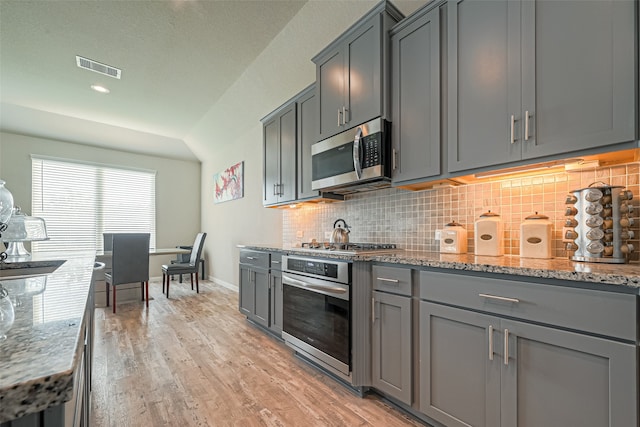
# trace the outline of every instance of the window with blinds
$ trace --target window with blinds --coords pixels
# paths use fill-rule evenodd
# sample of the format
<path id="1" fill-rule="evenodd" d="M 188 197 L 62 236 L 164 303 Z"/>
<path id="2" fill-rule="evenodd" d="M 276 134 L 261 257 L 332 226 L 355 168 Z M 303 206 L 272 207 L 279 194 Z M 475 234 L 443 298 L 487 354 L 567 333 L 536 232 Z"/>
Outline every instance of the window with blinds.
<path id="1" fill-rule="evenodd" d="M 80 250 L 101 250 L 103 243 L 102 233 L 135 232 L 150 232 L 150 248 L 155 249 L 155 230 L 156 226 L 155 203 L 155 171 L 132 170 L 103 165 L 32 156 L 32 215 L 44 218 L 50 240 L 32 243 L 32 252 Z"/>

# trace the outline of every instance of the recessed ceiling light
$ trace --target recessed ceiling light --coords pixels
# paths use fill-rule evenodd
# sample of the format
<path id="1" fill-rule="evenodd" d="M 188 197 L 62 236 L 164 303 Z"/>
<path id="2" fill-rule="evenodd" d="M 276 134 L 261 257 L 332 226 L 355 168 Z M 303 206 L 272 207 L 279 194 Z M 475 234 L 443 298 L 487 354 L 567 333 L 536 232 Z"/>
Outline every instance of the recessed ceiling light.
<path id="1" fill-rule="evenodd" d="M 110 92 L 110 90 L 100 85 L 91 85 L 91 87 L 93 90 L 101 93 L 105 93 L 105 94 Z"/>

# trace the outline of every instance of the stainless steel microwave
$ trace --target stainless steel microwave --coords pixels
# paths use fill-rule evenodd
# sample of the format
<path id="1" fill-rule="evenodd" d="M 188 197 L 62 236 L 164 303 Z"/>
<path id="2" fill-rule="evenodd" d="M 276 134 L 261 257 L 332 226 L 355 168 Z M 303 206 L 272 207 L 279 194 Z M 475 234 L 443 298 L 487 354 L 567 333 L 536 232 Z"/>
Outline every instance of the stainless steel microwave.
<path id="1" fill-rule="evenodd" d="M 345 193 L 386 187 L 390 185 L 391 174 L 390 155 L 390 127 L 391 123 L 381 118 L 377 118 L 368 122 L 314 144 L 311 149 L 312 159 L 312 190 L 330 191 L 336 193 Z"/>

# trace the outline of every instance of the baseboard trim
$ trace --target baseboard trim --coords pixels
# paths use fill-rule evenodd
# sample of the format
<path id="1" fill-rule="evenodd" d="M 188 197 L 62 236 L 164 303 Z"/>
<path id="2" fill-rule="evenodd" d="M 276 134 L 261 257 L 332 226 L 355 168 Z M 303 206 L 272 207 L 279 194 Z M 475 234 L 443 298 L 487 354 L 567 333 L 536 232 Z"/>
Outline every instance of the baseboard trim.
<path id="1" fill-rule="evenodd" d="M 219 278 L 211 277 L 210 275 L 209 280 L 213 282 L 213 283 L 237 292 L 239 291 L 239 287 L 238 286 L 220 279 Z"/>

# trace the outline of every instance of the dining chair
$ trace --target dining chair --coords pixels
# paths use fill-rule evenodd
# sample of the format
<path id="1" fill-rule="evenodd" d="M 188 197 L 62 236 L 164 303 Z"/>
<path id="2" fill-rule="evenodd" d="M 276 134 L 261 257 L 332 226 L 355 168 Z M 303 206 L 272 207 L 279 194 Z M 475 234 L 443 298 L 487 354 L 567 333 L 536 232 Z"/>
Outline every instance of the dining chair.
<path id="1" fill-rule="evenodd" d="M 166 283 L 166 297 L 169 298 L 169 291 L 171 276 L 174 275 L 190 274 L 191 283 L 191 287 L 193 291 L 194 277 L 194 273 L 195 275 L 196 292 L 199 293 L 199 287 L 198 270 L 204 243 L 207 233 L 202 232 L 197 234 L 193 246 L 190 258 L 188 263 L 175 263 L 166 265 L 162 265 L 163 279 L 163 292 L 165 292 L 165 281 Z"/>
<path id="2" fill-rule="evenodd" d="M 146 305 L 148 308 L 149 296 L 148 286 L 149 278 L 149 249 L 150 233 L 114 233 L 112 240 L 112 262 L 111 273 L 105 273 L 106 289 L 106 305 L 109 306 L 110 288 L 113 287 L 113 313 L 116 313 L 116 289 L 118 285 L 137 282 L 141 282 L 141 288 L 142 298 L 144 301 L 146 293 Z"/>

